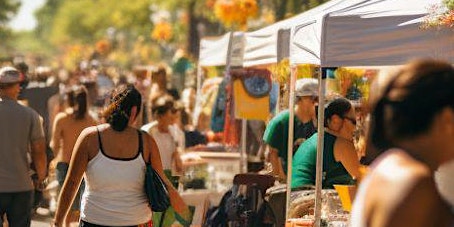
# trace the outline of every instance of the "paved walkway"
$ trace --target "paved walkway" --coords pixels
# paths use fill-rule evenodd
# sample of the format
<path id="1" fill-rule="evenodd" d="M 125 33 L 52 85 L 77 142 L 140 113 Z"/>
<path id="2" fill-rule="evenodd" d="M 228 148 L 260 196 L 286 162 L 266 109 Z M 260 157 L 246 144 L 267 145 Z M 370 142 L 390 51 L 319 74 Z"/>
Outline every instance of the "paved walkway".
<path id="1" fill-rule="evenodd" d="M 37 211 L 37 213 L 33 215 L 32 220 L 31 227 L 49 227 L 51 222 L 53 218 L 52 214 L 50 213 L 48 209 L 43 208 L 39 208 Z"/>

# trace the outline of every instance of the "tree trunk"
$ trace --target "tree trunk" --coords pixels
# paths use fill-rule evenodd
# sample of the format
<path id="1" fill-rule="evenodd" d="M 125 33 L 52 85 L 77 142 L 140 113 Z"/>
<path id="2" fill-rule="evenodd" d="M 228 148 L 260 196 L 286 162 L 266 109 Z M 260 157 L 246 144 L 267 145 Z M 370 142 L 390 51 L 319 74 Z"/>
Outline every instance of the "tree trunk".
<path id="1" fill-rule="evenodd" d="M 280 0 L 274 0 L 273 3 L 274 3 L 275 11 L 275 21 L 279 21 L 285 18 L 287 11 L 287 4 L 288 0 L 284 0 L 278 1 Z"/>
<path id="2" fill-rule="evenodd" d="M 193 0 L 189 3 L 188 12 L 189 21 L 188 38 L 188 43 L 187 50 L 189 54 L 197 59 L 198 59 L 199 51 L 199 45 L 200 39 L 197 27 L 199 20 L 196 16 L 195 13 L 195 6 L 196 2 L 197 1 Z"/>

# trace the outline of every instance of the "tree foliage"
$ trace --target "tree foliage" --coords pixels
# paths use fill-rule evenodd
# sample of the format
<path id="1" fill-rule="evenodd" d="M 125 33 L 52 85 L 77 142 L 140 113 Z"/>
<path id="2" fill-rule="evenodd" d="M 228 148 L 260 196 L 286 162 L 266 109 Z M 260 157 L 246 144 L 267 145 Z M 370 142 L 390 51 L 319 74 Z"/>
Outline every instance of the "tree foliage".
<path id="1" fill-rule="evenodd" d="M 3 41 L 3 45 L 7 44 L 4 41 L 5 40 L 10 37 L 11 33 L 10 29 L 6 26 L 7 24 L 11 19 L 17 12 L 20 6 L 20 4 L 19 0 L 0 0 L 0 40 L 4 40 Z"/>
<path id="2" fill-rule="evenodd" d="M 54 44 L 64 44 L 70 41 L 74 41 L 82 43 L 91 43 L 106 36 L 108 28 L 113 28 L 114 31 L 121 32 L 128 35 L 136 35 L 148 33 L 151 29 L 151 23 L 149 19 L 150 10 L 149 9 L 149 1 L 145 0 L 116 1 L 104 0 L 80 0 L 76 1 L 66 0 L 59 3 L 61 4 L 56 11 L 51 26 L 51 39 Z"/>
<path id="3" fill-rule="evenodd" d="M 288 17 L 293 16 L 310 9 L 329 1 L 330 0 L 271 0 L 271 7 L 272 7 L 275 14 L 276 21 L 278 21 L 284 19 Z"/>
<path id="4" fill-rule="evenodd" d="M 122 60 L 127 54 L 134 55 L 130 59 L 146 59 L 152 55 L 166 58 L 179 48 L 185 48 L 192 56 L 197 57 L 200 37 L 220 35 L 226 33 L 226 28 L 220 24 L 220 20 L 215 15 L 215 7 L 217 0 L 138 0 L 122 1 L 100 0 L 46 0 L 46 4 L 35 13 L 39 24 L 35 30 L 36 40 L 41 46 L 32 45 L 34 49 L 39 47 L 44 48 L 54 47 L 60 51 L 74 50 L 89 48 L 92 52 L 96 43 L 101 40 L 108 40 L 111 47 L 112 54 Z M 321 4 L 328 0 L 256 0 L 258 17 L 253 19 L 251 29 L 258 29 L 275 21 L 284 19 Z M 19 0 L 0 0 L 0 39 L 2 35 L 4 21 L 17 11 L 19 4 Z M 152 31 L 161 30 L 156 28 L 162 22 L 150 20 L 164 10 L 168 16 L 165 20 L 170 26 L 163 35 L 172 34 L 158 41 L 151 36 Z M 24 39 L 33 40 L 29 33 Z M 79 53 L 71 55 L 83 56 Z M 78 51 L 70 51 L 74 54 Z"/>
<path id="5" fill-rule="evenodd" d="M 1 0 L 0 3 L 0 26 L 5 26 L 6 22 L 8 22 L 16 13 L 20 6 L 20 4 L 19 0 Z"/>

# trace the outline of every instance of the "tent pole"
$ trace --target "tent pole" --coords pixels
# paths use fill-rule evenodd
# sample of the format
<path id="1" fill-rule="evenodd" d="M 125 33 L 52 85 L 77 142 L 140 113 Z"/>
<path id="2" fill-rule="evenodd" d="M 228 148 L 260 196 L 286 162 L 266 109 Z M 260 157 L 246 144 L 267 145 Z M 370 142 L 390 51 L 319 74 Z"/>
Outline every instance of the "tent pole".
<path id="1" fill-rule="evenodd" d="M 316 172 L 316 176 L 315 187 L 316 185 L 315 194 L 315 209 L 314 214 L 315 220 L 314 227 L 321 227 L 321 218 L 322 196 L 322 190 L 323 168 L 323 163 L 324 141 L 324 124 L 325 102 L 326 78 L 328 68 L 321 67 L 319 71 L 321 72 L 319 79 L 319 93 L 318 114 L 318 118 L 317 123 L 318 127 L 317 130 L 318 134 L 317 147 Z"/>
<path id="2" fill-rule="evenodd" d="M 248 169 L 247 168 L 247 148 L 246 144 L 247 126 L 247 121 L 246 119 L 242 119 L 242 124 L 241 143 L 242 146 L 240 156 L 241 161 L 240 165 L 241 167 L 240 172 L 243 173 L 247 173 Z"/>
<path id="3" fill-rule="evenodd" d="M 197 72 L 196 77 L 197 75 L 196 82 L 196 106 L 198 106 L 198 104 L 202 102 L 202 92 L 201 90 L 202 86 L 203 68 L 199 63 L 197 66 Z M 190 122 L 194 125 L 198 125 L 198 117 L 200 113 L 200 110 L 195 109 L 193 113 L 192 114 L 192 122 Z"/>
<path id="4" fill-rule="evenodd" d="M 294 126 L 294 106 L 295 100 L 294 96 L 295 92 L 296 74 L 296 72 L 297 68 L 296 65 L 292 66 L 291 67 L 290 77 L 289 96 L 289 122 L 288 141 L 287 168 L 287 172 L 286 205 L 286 220 L 288 220 L 289 219 L 288 214 L 289 214 L 290 200 L 291 186 L 292 170 L 293 148 Z"/>

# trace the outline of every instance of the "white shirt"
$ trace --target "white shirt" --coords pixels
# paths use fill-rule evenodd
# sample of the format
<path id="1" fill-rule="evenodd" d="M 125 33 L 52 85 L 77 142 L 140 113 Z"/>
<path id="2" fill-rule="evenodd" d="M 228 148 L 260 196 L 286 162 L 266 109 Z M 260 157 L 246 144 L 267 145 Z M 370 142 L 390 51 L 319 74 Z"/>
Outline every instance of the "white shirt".
<path id="1" fill-rule="evenodd" d="M 121 160 L 108 157 L 100 150 L 93 159 L 89 161 L 85 175 L 85 179 L 86 187 L 82 197 L 81 208 L 81 219 L 90 223 L 109 226 L 126 226 L 142 224 L 148 222 L 152 215 L 144 189 L 145 169 L 145 163 L 142 157 L 138 152 L 137 156 L 130 160 Z"/>
<path id="2" fill-rule="evenodd" d="M 171 170 L 172 168 L 172 155 L 176 150 L 176 143 L 177 143 L 174 139 L 174 138 L 170 132 L 160 132 L 158 129 L 157 125 L 152 122 L 143 126 L 142 127 L 141 129 L 151 135 L 155 140 L 157 144 L 160 154 L 163 167 L 164 170 Z"/>

